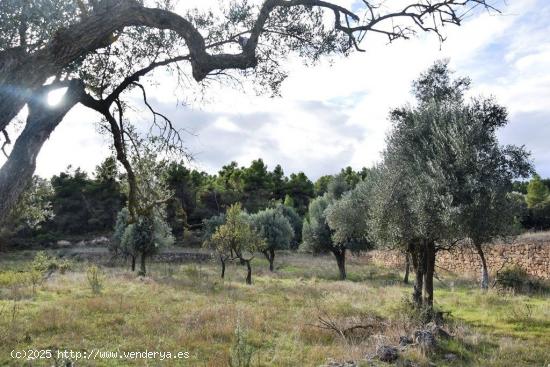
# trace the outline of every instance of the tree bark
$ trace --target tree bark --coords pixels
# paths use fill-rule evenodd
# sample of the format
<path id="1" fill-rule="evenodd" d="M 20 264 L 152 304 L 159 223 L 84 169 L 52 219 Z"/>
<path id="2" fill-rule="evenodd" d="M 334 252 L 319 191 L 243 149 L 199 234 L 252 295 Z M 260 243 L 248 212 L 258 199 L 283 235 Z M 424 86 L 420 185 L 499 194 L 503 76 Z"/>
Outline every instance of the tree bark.
<path id="1" fill-rule="evenodd" d="M 146 275 L 146 254 L 144 253 L 141 254 L 140 268 L 139 275 L 144 276 Z"/>
<path id="2" fill-rule="evenodd" d="M 347 278 L 345 263 L 346 257 L 346 250 L 345 248 L 343 249 L 335 249 L 332 251 L 336 259 L 339 271 L 339 274 L 340 280 L 346 280 Z"/>
<path id="3" fill-rule="evenodd" d="M 417 245 L 413 247 L 411 252 L 412 258 L 413 268 L 415 272 L 415 281 L 413 289 L 413 302 L 418 309 L 422 306 L 422 292 L 423 288 L 424 268 L 425 267 L 424 260 L 424 253 L 421 247 Z"/>
<path id="4" fill-rule="evenodd" d="M 424 278 L 423 301 L 423 306 L 432 309 L 433 307 L 433 281 L 435 266 L 435 243 L 432 241 L 427 241 L 424 246 L 425 250 L 425 267 Z"/>
<path id="5" fill-rule="evenodd" d="M 251 269 L 250 260 L 243 260 L 245 263 L 247 267 L 247 271 L 246 284 L 252 284 L 252 280 Z"/>
<path id="6" fill-rule="evenodd" d="M 131 256 L 131 269 L 133 273 L 135 271 L 136 261 L 136 256 Z"/>
<path id="7" fill-rule="evenodd" d="M 480 285 L 482 290 L 487 290 L 489 285 L 489 277 L 487 265 L 486 260 L 482 246 L 478 243 L 474 243 L 474 244 L 479 255 L 481 260 L 481 273 L 482 271 L 481 279 L 481 283 Z"/>
<path id="8" fill-rule="evenodd" d="M 272 272 L 274 272 L 274 261 L 275 253 L 274 249 L 270 248 L 267 250 L 263 251 L 264 256 L 265 256 L 269 263 L 269 270 Z"/>
<path id="9" fill-rule="evenodd" d="M 220 256 L 221 268 L 222 266 L 221 273 L 221 278 L 224 279 L 225 274 L 226 264 L 225 260 L 223 256 Z"/>
<path id="10" fill-rule="evenodd" d="M 405 284 L 409 284 L 409 280 L 410 264 L 410 254 L 408 250 L 405 254 L 405 273 L 403 281 Z"/>
<path id="11" fill-rule="evenodd" d="M 29 103 L 29 112 L 24 129 L 16 141 L 8 159 L 0 169 L 0 225 L 4 222 L 26 188 L 34 173 L 36 166 L 36 158 L 46 140 L 72 107 L 78 103 L 84 91 L 82 83 L 78 80 L 72 80 L 62 101 L 56 106 L 48 106 L 47 101 L 47 94 L 50 88 L 43 88 L 35 93 L 35 97 Z"/>

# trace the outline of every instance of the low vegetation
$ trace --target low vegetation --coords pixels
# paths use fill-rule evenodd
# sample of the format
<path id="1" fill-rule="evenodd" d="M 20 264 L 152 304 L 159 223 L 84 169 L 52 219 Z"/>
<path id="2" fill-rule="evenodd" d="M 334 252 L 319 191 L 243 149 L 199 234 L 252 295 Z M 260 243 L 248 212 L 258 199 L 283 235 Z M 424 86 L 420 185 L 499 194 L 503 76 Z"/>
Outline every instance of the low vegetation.
<path id="1" fill-rule="evenodd" d="M 418 314 L 407 304 L 411 288 L 403 284 L 399 272 L 365 264 L 363 258 L 351 257 L 348 262 L 348 281 L 342 282 L 330 256 L 293 255 L 279 253 L 277 273 L 270 272 L 267 261 L 261 257 L 252 260 L 256 275 L 253 287 L 246 286 L 240 264 L 229 265 L 224 280 L 220 279 L 217 263 L 177 264 L 151 263 L 148 277 L 136 277 L 123 267 L 101 267 L 102 288 L 100 293 L 90 292 L 90 266 L 85 263 L 74 263 L 71 271 L 53 273 L 33 293 L 29 286 L 8 278 L 18 273 L 12 270 L 30 267 L 34 254 L 18 252 L 5 257 L 2 262 L 0 304 L 0 365 L 28 365 L 27 361 L 10 359 L 12 349 L 49 348 L 84 350 L 95 348 L 107 351 L 176 350 L 190 352 L 186 365 L 201 366 L 318 366 L 333 361 L 355 360 L 358 366 L 386 365 L 380 361 L 370 363 L 366 360 L 380 345 L 398 345 L 400 337 L 412 333 L 419 325 Z M 424 353 L 414 345 L 400 353 L 398 363 L 408 360 L 422 367 L 431 362 L 439 366 L 544 366 L 550 362 L 550 333 L 550 298 L 546 292 L 528 296 L 508 291 L 480 290 L 475 281 L 439 273 L 435 302 L 436 309 L 444 315 L 444 326 L 452 338 L 438 340 L 437 349 Z M 107 360 L 79 361 L 78 366 L 113 366 L 118 361 Z M 52 361 L 32 361 L 35 366 L 52 366 Z M 124 365 L 144 365 L 144 361 L 125 361 Z"/>

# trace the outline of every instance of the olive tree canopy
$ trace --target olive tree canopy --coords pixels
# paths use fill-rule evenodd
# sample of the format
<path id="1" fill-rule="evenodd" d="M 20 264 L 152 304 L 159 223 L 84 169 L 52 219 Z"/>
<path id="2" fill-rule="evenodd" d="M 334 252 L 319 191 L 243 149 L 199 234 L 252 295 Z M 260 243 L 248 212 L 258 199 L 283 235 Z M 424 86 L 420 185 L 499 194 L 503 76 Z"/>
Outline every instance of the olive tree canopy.
<path id="1" fill-rule="evenodd" d="M 459 78 L 452 80 L 447 62 L 437 62 L 413 84 L 413 91 L 417 99 L 417 105 L 394 109 L 391 114 L 393 128 L 388 137 L 379 183 L 374 191 L 372 218 L 372 232 L 379 242 L 407 249 L 411 254 L 416 273 L 414 299 L 417 305 L 433 306 L 433 277 L 436 253 L 441 250 L 449 249 L 468 238 L 479 248 L 482 243 L 507 232 L 513 221 L 512 204 L 508 197 L 514 177 L 526 177 L 531 168 L 527 152 L 521 147 L 499 145 L 496 131 L 507 123 L 506 110 L 491 99 L 477 98 L 468 103 L 464 101 L 463 95 L 470 83 L 469 78 Z"/>

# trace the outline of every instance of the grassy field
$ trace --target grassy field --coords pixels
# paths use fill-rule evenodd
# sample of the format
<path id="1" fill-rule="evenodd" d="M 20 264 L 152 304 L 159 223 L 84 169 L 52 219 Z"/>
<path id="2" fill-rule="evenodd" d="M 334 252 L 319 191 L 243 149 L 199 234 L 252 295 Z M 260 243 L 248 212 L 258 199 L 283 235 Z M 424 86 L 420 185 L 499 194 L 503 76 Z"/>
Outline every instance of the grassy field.
<path id="1" fill-rule="evenodd" d="M 9 356 L 12 351 L 58 349 L 92 353 L 96 351 L 140 351 L 189 352 L 189 359 L 154 360 L 109 359 L 79 360 L 75 366 L 163 365 L 202 366 L 227 366 L 231 355 L 253 351 L 252 366 L 318 366 L 331 361 L 356 361 L 358 366 L 385 365 L 381 362 L 368 362 L 365 358 L 376 350 L 377 345 L 398 345 L 399 336 L 409 334 L 417 327 L 408 310 L 405 300 L 411 292 L 410 286 L 401 284 L 399 272 L 362 263 L 360 258 L 349 260 L 349 281 L 338 281 L 336 265 L 332 258 L 287 254 L 276 259 L 277 268 L 274 274 L 267 272 L 267 262 L 260 259 L 253 261 L 253 286 L 244 285 L 245 267 L 229 266 L 224 282 L 218 277 L 218 264 L 152 264 L 149 277 L 139 278 L 121 267 L 102 267 L 104 277 L 102 294 L 94 295 L 90 288 L 86 271 L 88 263 L 76 263 L 64 274 L 54 273 L 33 291 L 32 286 L 11 287 L 6 280 L 0 291 L 0 366 L 51 366 L 53 361 L 14 359 Z M 436 303 L 439 310 L 451 312 L 447 326 L 453 337 L 449 340 L 440 339 L 436 351 L 425 354 L 413 347 L 403 351 L 397 365 L 405 365 L 407 359 L 421 366 L 502 366 L 548 366 L 550 362 L 550 296 L 501 295 L 494 292 L 482 293 L 471 280 L 440 273 L 441 281 L 436 281 Z M 33 253 L 1 254 L 0 271 L 26 269 Z M 358 324 L 370 324 L 369 328 L 341 336 L 337 332 L 320 328 L 319 316 L 341 329 Z M 458 359 L 450 361 L 444 357 L 453 353 Z"/>

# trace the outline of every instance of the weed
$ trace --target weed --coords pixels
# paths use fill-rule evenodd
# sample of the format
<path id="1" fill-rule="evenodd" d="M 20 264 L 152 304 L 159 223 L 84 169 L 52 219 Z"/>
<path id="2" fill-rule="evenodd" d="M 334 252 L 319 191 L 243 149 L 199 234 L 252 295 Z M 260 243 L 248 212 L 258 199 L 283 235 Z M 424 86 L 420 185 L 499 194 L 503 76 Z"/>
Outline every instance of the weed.
<path id="1" fill-rule="evenodd" d="M 248 341 L 247 332 L 243 329 L 238 321 L 235 330 L 235 340 L 230 352 L 229 367 L 250 367 L 253 356 L 257 349 Z"/>
<path id="2" fill-rule="evenodd" d="M 88 284 L 93 294 L 96 295 L 100 294 L 103 288 L 104 279 L 104 275 L 100 268 L 95 265 L 91 265 L 87 270 L 87 278 Z"/>

